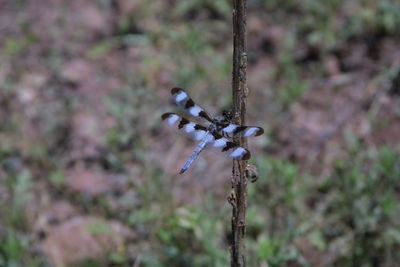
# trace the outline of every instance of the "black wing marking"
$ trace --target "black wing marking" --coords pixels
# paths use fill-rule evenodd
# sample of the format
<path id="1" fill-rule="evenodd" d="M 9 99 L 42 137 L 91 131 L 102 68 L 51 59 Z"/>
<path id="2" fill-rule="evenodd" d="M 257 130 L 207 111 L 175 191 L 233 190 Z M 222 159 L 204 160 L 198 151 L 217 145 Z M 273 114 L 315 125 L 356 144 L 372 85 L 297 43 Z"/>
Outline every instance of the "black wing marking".
<path id="1" fill-rule="evenodd" d="M 229 125 L 221 129 L 221 131 L 225 133 L 230 135 L 234 135 L 240 137 L 249 137 L 262 135 L 264 133 L 264 129 L 260 127 L 254 126 L 243 126 L 231 123 Z"/>
<path id="2" fill-rule="evenodd" d="M 191 115 L 195 117 L 199 117 L 203 118 L 208 121 L 211 122 L 212 120 L 208 113 L 201 107 L 195 103 L 185 90 L 184 90 L 180 88 L 176 87 L 171 89 L 171 94 L 175 103 L 182 108 Z"/>

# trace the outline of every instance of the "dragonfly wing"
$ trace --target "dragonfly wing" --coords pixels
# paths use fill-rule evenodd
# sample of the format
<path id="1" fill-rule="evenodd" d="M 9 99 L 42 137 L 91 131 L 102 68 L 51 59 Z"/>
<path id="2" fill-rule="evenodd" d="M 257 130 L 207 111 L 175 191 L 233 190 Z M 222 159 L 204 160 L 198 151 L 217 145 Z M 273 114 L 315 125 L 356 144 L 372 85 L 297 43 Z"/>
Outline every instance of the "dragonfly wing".
<path id="1" fill-rule="evenodd" d="M 264 133 L 264 129 L 260 127 L 254 126 L 243 126 L 231 123 L 232 124 L 230 124 L 222 129 L 221 131 L 231 136 L 244 137 L 249 137 L 262 135 Z"/>
<path id="2" fill-rule="evenodd" d="M 207 128 L 199 124 L 190 121 L 174 113 L 164 113 L 162 116 L 162 120 L 166 122 L 168 126 L 169 126 L 175 130 L 178 130 L 178 132 L 183 134 L 194 140 L 199 141 L 203 140 L 207 132 Z"/>
<path id="3" fill-rule="evenodd" d="M 212 133 L 214 138 L 214 140 L 210 146 L 214 149 L 213 150 L 223 154 L 224 156 L 232 158 L 236 160 L 247 160 L 251 158 L 251 154 L 249 150 L 241 146 L 225 137 L 224 137 L 217 133 Z"/>
<path id="4" fill-rule="evenodd" d="M 212 121 L 211 117 L 209 115 L 203 108 L 196 104 L 186 91 L 180 88 L 176 87 L 171 89 L 171 94 L 173 99 L 176 104 L 177 105 L 182 108 L 193 117 L 197 117 L 202 118 L 210 122 Z"/>

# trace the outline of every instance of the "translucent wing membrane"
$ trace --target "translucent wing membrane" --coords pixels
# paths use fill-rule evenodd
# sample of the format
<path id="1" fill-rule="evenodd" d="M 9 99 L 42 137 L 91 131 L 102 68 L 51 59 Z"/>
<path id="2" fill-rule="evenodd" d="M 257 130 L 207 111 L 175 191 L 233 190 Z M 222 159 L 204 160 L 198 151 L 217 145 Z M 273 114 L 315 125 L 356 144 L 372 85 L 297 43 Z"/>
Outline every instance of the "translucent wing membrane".
<path id="1" fill-rule="evenodd" d="M 187 112 L 191 115 L 195 117 L 199 117 L 211 122 L 212 120 L 211 118 L 205 110 L 195 103 L 190 97 L 186 91 L 180 88 L 175 87 L 171 89 L 171 94 L 175 103 L 180 107 L 181 107 Z"/>
<path id="2" fill-rule="evenodd" d="M 215 132 L 208 134 L 207 128 L 203 126 L 190 121 L 174 113 L 166 113 L 162 115 L 162 119 L 171 127 L 178 130 L 193 139 L 198 141 L 205 140 L 206 146 L 228 157 L 238 160 L 246 160 L 250 159 L 251 155 L 249 151 L 246 148 L 242 147 L 219 134 Z"/>
<path id="3" fill-rule="evenodd" d="M 262 135 L 264 132 L 263 128 L 255 126 L 242 126 L 235 124 L 229 124 L 229 125 L 223 128 L 221 131 L 230 135 L 235 135 L 239 137 L 249 137 Z"/>

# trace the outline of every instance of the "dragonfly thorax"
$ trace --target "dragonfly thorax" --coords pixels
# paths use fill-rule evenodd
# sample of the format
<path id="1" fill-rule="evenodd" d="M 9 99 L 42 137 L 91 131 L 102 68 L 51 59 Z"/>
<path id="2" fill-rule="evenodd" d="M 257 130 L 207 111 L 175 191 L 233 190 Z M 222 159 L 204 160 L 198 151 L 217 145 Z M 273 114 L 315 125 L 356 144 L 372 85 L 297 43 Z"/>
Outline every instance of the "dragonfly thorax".
<path id="1" fill-rule="evenodd" d="M 211 123 L 209 127 L 207 128 L 211 131 L 215 131 L 218 132 L 222 130 L 224 128 L 229 125 L 230 122 L 227 119 L 224 115 L 220 115 L 213 118 Z"/>

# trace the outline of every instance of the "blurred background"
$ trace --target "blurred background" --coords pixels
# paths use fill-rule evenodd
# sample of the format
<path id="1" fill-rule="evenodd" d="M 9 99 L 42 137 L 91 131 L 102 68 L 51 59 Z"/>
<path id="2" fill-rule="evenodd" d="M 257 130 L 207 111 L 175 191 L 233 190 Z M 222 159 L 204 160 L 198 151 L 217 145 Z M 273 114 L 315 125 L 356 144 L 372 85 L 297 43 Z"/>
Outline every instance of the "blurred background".
<path id="1" fill-rule="evenodd" d="M 2 0 L 0 4 L 0 266 L 229 266 L 230 215 L 231 208 L 226 199 L 230 191 L 231 161 L 205 151 L 185 175 L 176 175 L 180 168 L 195 147 L 195 143 L 177 135 L 161 124 L 160 114 L 174 109 L 169 100 L 171 87 L 184 87 L 198 103 L 215 115 L 231 104 L 231 59 L 232 55 L 231 0 L 154 1 L 126 0 L 71 1 L 63 0 Z M 253 155 L 251 163 L 257 166 L 260 175 L 257 183 L 249 183 L 247 223 L 247 266 L 398 266 L 400 258 L 400 3 L 395 0 L 248 0 L 248 83 L 249 89 L 247 123 L 264 127 L 266 134 L 248 141 Z"/>

